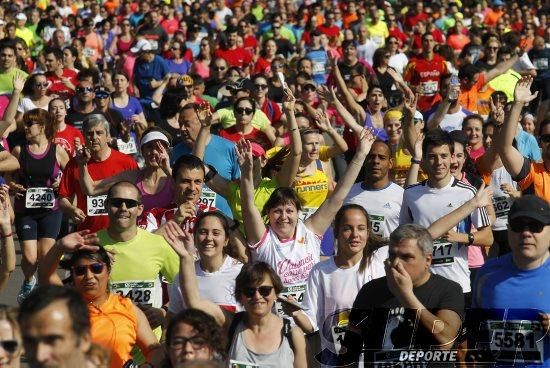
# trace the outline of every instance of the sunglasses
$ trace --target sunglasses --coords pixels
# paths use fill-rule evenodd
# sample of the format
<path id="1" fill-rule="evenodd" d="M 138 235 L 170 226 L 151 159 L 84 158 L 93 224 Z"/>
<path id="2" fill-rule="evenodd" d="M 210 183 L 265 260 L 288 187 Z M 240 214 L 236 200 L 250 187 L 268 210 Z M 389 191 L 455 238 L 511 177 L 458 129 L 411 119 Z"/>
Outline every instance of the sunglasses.
<path id="1" fill-rule="evenodd" d="M 48 83 L 46 82 L 42 82 L 44 83 L 36 83 L 35 86 L 37 88 L 42 88 L 40 87 L 46 88 L 48 87 Z"/>
<path id="2" fill-rule="evenodd" d="M 283 66 L 283 64 L 275 63 L 273 65 L 274 68 L 282 68 Z"/>
<path id="3" fill-rule="evenodd" d="M 550 134 L 544 134 L 540 136 L 540 139 L 539 137 L 541 143 L 550 143 Z"/>
<path id="4" fill-rule="evenodd" d="M 72 269 L 76 276 L 82 276 L 86 274 L 88 270 L 89 269 L 92 273 L 97 275 L 102 273 L 105 265 L 104 263 L 103 263 L 98 262 L 87 265 L 83 265 L 73 266 Z"/>
<path id="5" fill-rule="evenodd" d="M 216 71 L 222 71 L 226 70 L 226 67 L 214 67 L 213 69 Z"/>
<path id="6" fill-rule="evenodd" d="M 77 87 L 76 90 L 77 93 L 90 93 L 94 91 L 93 87 Z"/>
<path id="7" fill-rule="evenodd" d="M 268 85 L 266 84 L 255 84 L 255 87 L 259 90 L 263 90 L 268 89 Z"/>
<path id="8" fill-rule="evenodd" d="M 29 121 L 25 121 L 24 124 L 25 126 L 30 128 L 31 127 L 36 124 L 39 124 L 39 122 L 31 120 Z"/>
<path id="9" fill-rule="evenodd" d="M 120 208 L 124 203 L 128 209 L 136 207 L 141 204 L 139 201 L 133 199 L 121 198 L 109 198 L 108 201 L 109 205 L 113 207 Z"/>
<path id="10" fill-rule="evenodd" d="M 15 340 L 2 340 L 1 342 L 0 340 L 0 344 L 5 351 L 9 353 L 13 353 L 17 350 L 18 346 L 18 342 Z"/>
<path id="11" fill-rule="evenodd" d="M 253 109 L 249 108 L 243 108 L 239 107 L 235 109 L 235 112 L 239 115 L 251 115 L 253 113 Z"/>
<path id="12" fill-rule="evenodd" d="M 309 92 L 313 92 L 317 89 L 313 86 L 311 85 L 307 85 L 303 87 L 304 91 Z"/>
<path id="13" fill-rule="evenodd" d="M 207 345 L 207 342 L 205 338 L 198 336 L 194 336 L 189 338 L 182 337 L 178 337 L 171 340 L 170 345 L 171 348 L 177 348 L 181 349 L 185 347 L 187 343 L 190 343 L 193 348 L 195 349 L 199 349 Z"/>
<path id="14" fill-rule="evenodd" d="M 252 287 L 243 289 L 243 295 L 249 298 L 251 298 L 255 296 L 257 291 L 262 297 L 266 297 L 270 295 L 272 290 L 273 290 L 273 286 L 259 286 L 261 287 L 254 288 Z"/>
<path id="15" fill-rule="evenodd" d="M 200 47 L 205 47 L 209 46 L 209 44 L 201 44 Z"/>
<path id="16" fill-rule="evenodd" d="M 529 232 L 534 233 L 538 233 L 542 232 L 545 226 L 543 223 L 535 220 L 527 219 L 523 219 L 519 219 L 512 222 L 509 222 L 510 226 L 510 229 L 514 232 L 521 232 L 525 230 L 527 228 Z"/>
<path id="17" fill-rule="evenodd" d="M 179 51 L 181 49 L 178 47 L 171 47 L 171 50 L 175 51 Z"/>

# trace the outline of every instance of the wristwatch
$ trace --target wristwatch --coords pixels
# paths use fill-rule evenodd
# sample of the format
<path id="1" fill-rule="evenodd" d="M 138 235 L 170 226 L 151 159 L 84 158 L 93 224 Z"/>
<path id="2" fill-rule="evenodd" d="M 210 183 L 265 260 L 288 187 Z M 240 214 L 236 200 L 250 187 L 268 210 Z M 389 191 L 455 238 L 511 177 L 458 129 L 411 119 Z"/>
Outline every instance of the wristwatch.
<path id="1" fill-rule="evenodd" d="M 475 239 L 474 238 L 474 237 L 473 233 L 468 233 L 468 245 L 472 245 L 473 244 Z"/>
<path id="2" fill-rule="evenodd" d="M 204 166 L 207 166 L 209 168 L 209 172 L 205 175 L 204 182 L 206 183 L 210 181 L 214 176 L 218 174 L 217 170 L 211 165 L 207 164 Z"/>

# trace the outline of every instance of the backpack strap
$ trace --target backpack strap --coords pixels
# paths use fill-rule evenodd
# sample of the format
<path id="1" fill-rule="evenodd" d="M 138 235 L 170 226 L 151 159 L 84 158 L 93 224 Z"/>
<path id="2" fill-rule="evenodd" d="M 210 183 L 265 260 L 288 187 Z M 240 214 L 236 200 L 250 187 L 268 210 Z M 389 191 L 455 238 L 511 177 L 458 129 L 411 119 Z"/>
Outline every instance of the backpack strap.
<path id="1" fill-rule="evenodd" d="M 228 339 L 226 349 L 227 352 L 229 352 L 231 347 L 236 330 L 237 327 L 244 317 L 245 312 L 243 311 L 235 314 L 228 330 Z"/>
<path id="2" fill-rule="evenodd" d="M 291 322 L 288 318 L 283 318 L 283 326 L 281 332 L 281 334 L 282 338 L 286 337 L 292 350 L 294 351 L 294 346 L 292 334 L 292 327 Z"/>

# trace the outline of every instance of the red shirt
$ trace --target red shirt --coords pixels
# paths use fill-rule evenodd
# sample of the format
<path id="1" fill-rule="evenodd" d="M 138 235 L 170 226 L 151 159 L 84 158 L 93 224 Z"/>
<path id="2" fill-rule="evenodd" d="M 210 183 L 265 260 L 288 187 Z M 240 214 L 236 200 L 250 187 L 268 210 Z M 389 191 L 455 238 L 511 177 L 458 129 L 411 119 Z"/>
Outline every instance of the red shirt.
<path id="1" fill-rule="evenodd" d="M 173 35 L 175 32 L 179 27 L 179 23 L 178 19 L 174 17 L 173 19 L 166 19 L 162 20 L 160 24 L 163 29 L 165 30 L 168 35 Z"/>
<path id="2" fill-rule="evenodd" d="M 280 121 L 282 114 L 281 110 L 278 104 L 275 102 L 266 98 L 264 101 L 263 106 L 262 104 L 261 109 L 266 115 L 269 119 L 272 125 Z"/>
<path id="3" fill-rule="evenodd" d="M 137 226 L 150 232 L 153 232 L 160 228 L 163 224 L 173 219 L 178 209 L 178 206 L 169 209 L 157 207 L 144 211 L 141 216 L 137 220 Z M 199 201 L 196 206 L 195 216 L 187 218 L 182 222 L 181 227 L 193 234 L 197 220 L 202 213 L 216 211 L 216 208 Z"/>
<path id="4" fill-rule="evenodd" d="M 237 47 L 236 49 L 217 49 L 215 52 L 215 57 L 223 58 L 230 66 L 236 66 L 242 68 L 246 67 L 253 61 L 252 56 L 249 51 L 244 48 Z"/>
<path id="5" fill-rule="evenodd" d="M 254 74 L 264 74 L 268 72 L 270 70 L 271 66 L 271 61 L 267 60 L 262 57 L 260 57 L 256 62 L 254 68 Z"/>
<path id="6" fill-rule="evenodd" d="M 55 94 L 59 95 L 63 99 L 71 98 L 74 94 L 74 90 L 70 89 L 62 82 L 60 78 L 52 72 L 46 72 L 45 75 L 47 79 L 51 84 L 48 90 L 48 94 Z M 64 68 L 63 71 L 62 76 L 68 78 L 71 83 L 76 87 L 78 83 L 77 78 L 77 72 Z"/>
<path id="7" fill-rule="evenodd" d="M 69 157 L 75 157 L 75 146 L 74 142 L 75 138 L 80 138 L 80 144 L 84 145 L 84 138 L 81 132 L 76 128 L 70 125 L 66 124 L 66 128 L 62 131 L 56 133 L 54 139 L 54 143 L 62 147 L 69 155 Z"/>
<path id="8" fill-rule="evenodd" d="M 445 60 L 437 54 L 434 54 L 432 60 L 426 60 L 422 55 L 411 59 L 406 68 L 404 74 L 404 79 L 411 85 L 417 88 L 420 95 L 417 106 L 421 112 L 425 112 L 441 99 L 439 92 L 439 85 L 441 76 L 448 73 L 448 72 Z"/>
<path id="9" fill-rule="evenodd" d="M 245 37 L 243 41 L 244 48 L 250 52 L 251 54 L 255 54 L 255 52 L 258 47 L 258 42 L 257 38 L 253 35 L 249 35 Z"/>
<path id="10" fill-rule="evenodd" d="M 396 27 L 389 29 L 389 35 L 392 36 L 396 37 L 400 42 L 399 47 L 402 47 L 404 43 L 405 43 L 408 41 L 409 37 L 397 27 Z"/>
<path id="11" fill-rule="evenodd" d="M 340 32 L 340 28 L 339 27 L 335 25 L 331 26 L 330 27 L 323 24 L 323 25 L 317 27 L 317 30 L 326 35 L 329 37 L 338 37 Z"/>
<path id="12" fill-rule="evenodd" d="M 105 228 L 109 225 L 109 217 L 105 214 L 96 216 L 88 215 L 88 209 L 87 200 L 93 201 L 92 197 L 87 198 L 83 193 L 81 189 L 79 175 L 79 167 L 74 157 L 68 163 L 64 171 L 59 190 L 59 196 L 71 199 L 75 194 L 77 199 L 77 207 L 83 211 L 86 215 L 85 219 L 77 228 L 78 231 L 88 229 L 95 232 Z M 123 171 L 139 169 L 136 163 L 132 157 L 111 149 L 111 153 L 106 160 L 99 162 L 92 160 L 88 162 L 88 170 L 90 175 L 93 180 L 98 180 L 110 177 Z M 102 199 L 95 199 L 95 203 L 102 203 Z"/>
<path id="13" fill-rule="evenodd" d="M 238 142 L 241 138 L 245 138 L 247 140 L 252 141 L 259 144 L 266 150 L 272 147 L 271 143 L 265 134 L 259 130 L 255 128 L 253 128 L 252 132 L 248 134 L 244 135 L 236 129 L 236 126 L 233 126 L 226 129 L 222 129 L 219 135 L 224 138 L 233 142 Z"/>

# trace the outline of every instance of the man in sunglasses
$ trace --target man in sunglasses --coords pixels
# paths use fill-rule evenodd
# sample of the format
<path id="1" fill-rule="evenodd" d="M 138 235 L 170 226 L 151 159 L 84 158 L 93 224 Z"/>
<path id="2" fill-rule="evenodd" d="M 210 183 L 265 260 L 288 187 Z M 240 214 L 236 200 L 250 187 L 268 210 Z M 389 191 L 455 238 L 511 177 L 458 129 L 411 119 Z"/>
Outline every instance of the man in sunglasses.
<path id="1" fill-rule="evenodd" d="M 487 324 L 493 340 L 490 346 L 498 348 L 500 358 L 506 359 L 523 357 L 525 364 L 531 364 L 550 367 L 550 337 L 547 332 L 550 327 L 550 296 L 548 284 L 550 280 L 550 207 L 547 201 L 533 195 L 525 195 L 514 201 L 509 212 L 508 237 L 511 253 L 487 262 L 478 273 L 474 286 L 472 307 L 488 309 L 506 309 L 506 324 L 503 325 L 501 315 L 493 320 L 491 315 Z M 509 340 L 506 344 L 501 339 L 501 335 Z M 529 329 L 521 328 L 529 325 Z"/>
<path id="2" fill-rule="evenodd" d="M 89 116 L 99 114 L 105 116 L 103 112 L 96 107 L 95 100 L 96 96 L 93 82 L 89 80 L 81 80 L 75 90 L 76 94 L 74 101 L 76 103 L 67 111 L 67 119 L 68 123 L 83 132 L 83 121 Z"/>
<path id="3" fill-rule="evenodd" d="M 60 49 L 54 48 L 47 48 L 43 53 L 45 62 L 46 70 L 45 76 L 50 84 L 48 91 L 49 94 L 54 94 L 64 99 L 71 98 L 74 94 L 77 83 L 77 74 L 75 71 L 64 68 L 63 59 L 63 53 Z"/>
<path id="4" fill-rule="evenodd" d="M 544 120 L 539 128 L 540 137 L 539 142 L 542 154 L 542 162 L 533 162 L 526 158 L 513 146 L 513 142 L 516 135 L 517 126 L 523 107 L 531 102 L 537 97 L 537 93 L 532 94 L 530 89 L 533 81 L 533 77 L 523 77 L 516 85 L 514 93 L 514 101 L 510 112 L 506 118 L 497 141 L 497 145 L 503 164 L 514 180 L 517 181 L 520 188 L 524 193 L 534 194 L 550 202 L 550 122 L 548 119 Z"/>

